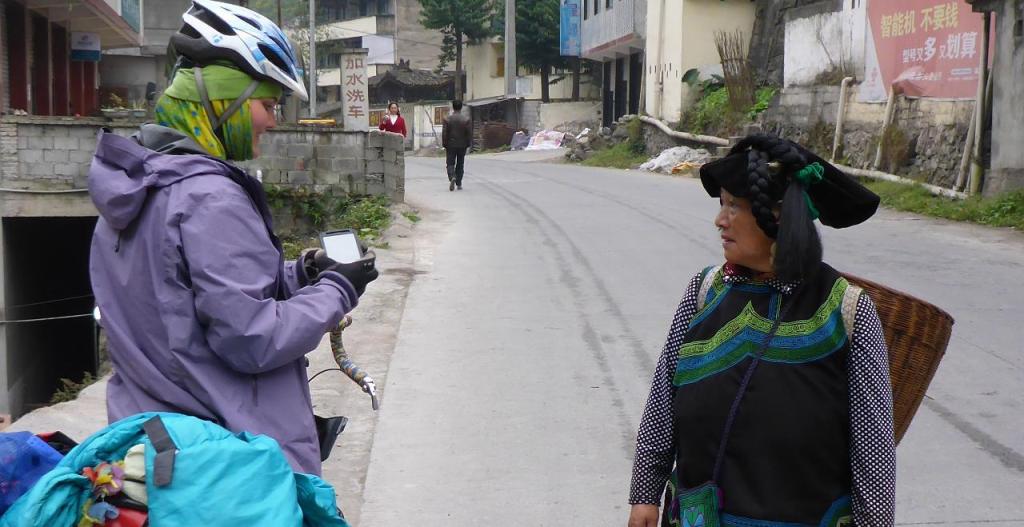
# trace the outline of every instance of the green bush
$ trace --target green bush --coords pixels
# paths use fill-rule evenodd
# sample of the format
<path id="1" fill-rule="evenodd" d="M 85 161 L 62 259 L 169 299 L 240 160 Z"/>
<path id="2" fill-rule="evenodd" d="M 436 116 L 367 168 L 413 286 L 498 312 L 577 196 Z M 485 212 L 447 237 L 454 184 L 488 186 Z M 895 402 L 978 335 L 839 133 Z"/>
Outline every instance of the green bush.
<path id="1" fill-rule="evenodd" d="M 630 152 L 636 155 L 643 155 L 646 151 L 646 145 L 643 134 L 643 123 L 640 119 L 636 118 L 627 123 L 628 139 L 627 144 Z"/>
<path id="2" fill-rule="evenodd" d="M 346 228 L 356 230 L 361 240 L 373 245 L 390 223 L 391 216 L 388 197 L 382 196 L 356 196 L 338 192 L 316 192 L 302 188 L 296 188 L 267 186 L 268 201 L 271 208 L 277 211 L 289 211 L 295 219 L 305 221 L 313 229 L 309 231 L 281 238 L 286 259 L 294 259 L 305 247 L 319 246 L 318 231 Z"/>
<path id="3" fill-rule="evenodd" d="M 686 114 L 680 124 L 680 129 L 697 133 L 725 136 L 737 132 L 744 122 L 756 120 L 758 114 L 768 109 L 776 93 L 776 89 L 772 87 L 764 87 L 757 90 L 755 94 L 755 103 L 745 112 L 741 114 L 732 110 L 729 105 L 729 93 L 726 87 L 713 87 L 703 92 L 702 96 Z"/>

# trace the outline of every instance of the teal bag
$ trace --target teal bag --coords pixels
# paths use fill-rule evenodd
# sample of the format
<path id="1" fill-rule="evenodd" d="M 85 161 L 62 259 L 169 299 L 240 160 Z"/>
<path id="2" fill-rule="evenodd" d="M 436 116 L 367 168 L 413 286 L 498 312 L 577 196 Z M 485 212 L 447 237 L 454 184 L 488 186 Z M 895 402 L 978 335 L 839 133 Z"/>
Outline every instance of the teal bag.
<path id="1" fill-rule="evenodd" d="M 302 527 L 349 527 L 337 509 L 333 488 L 316 476 L 294 473 L 276 441 L 268 437 L 245 433 L 235 434 L 213 423 L 185 415 L 166 413 L 147 413 L 130 417 L 108 426 L 76 447 L 51 471 L 44 476 L 0 518 L 0 527 L 47 527 L 57 525 L 76 525 L 81 518 L 83 507 L 92 496 L 92 484 L 81 472 L 100 463 L 124 459 L 128 449 L 140 442 L 146 445 L 145 463 L 150 527 L 176 527 L 187 525 Z"/>

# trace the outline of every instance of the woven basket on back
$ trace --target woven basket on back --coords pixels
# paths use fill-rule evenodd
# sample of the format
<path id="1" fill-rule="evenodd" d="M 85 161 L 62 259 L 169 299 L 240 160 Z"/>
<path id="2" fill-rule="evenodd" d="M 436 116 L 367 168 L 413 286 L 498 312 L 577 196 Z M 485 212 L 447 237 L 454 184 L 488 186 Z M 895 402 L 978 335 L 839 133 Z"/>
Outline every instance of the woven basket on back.
<path id="1" fill-rule="evenodd" d="M 844 273 L 844 277 L 852 283 L 863 288 L 875 304 L 882 324 L 889 353 L 889 363 L 893 394 L 895 436 L 897 445 L 904 435 L 922 400 L 944 354 L 949 341 L 954 320 L 948 313 L 929 303 L 877 283 Z"/>

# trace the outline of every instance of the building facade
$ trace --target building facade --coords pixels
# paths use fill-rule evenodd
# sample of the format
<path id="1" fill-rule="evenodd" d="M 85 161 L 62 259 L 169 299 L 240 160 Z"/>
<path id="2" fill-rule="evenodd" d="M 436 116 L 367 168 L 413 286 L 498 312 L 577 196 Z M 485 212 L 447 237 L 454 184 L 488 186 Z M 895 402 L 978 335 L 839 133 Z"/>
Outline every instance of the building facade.
<path id="1" fill-rule="evenodd" d="M 0 94 L 3 112 L 46 116 L 57 115 L 89 115 L 97 112 L 99 105 L 96 88 L 99 82 L 99 50 L 140 45 L 142 41 L 143 0 L 30 0 L 26 2 L 15 0 L 3 0 L 0 4 Z"/>
<path id="2" fill-rule="evenodd" d="M 992 60 L 991 143 L 991 157 L 989 171 L 984 182 L 983 190 L 986 196 L 1024 188 L 1024 136 L 1021 116 L 1024 105 L 1024 62 L 1024 0 L 968 0 L 974 11 L 994 14 L 991 30 L 991 36 L 996 51 Z"/>
<path id="3" fill-rule="evenodd" d="M 717 31 L 733 32 L 738 30 L 744 32 L 748 39 L 753 29 L 755 14 L 755 4 L 749 0 L 649 0 L 647 8 L 648 36 L 646 48 L 645 89 L 645 111 L 651 115 L 669 122 L 678 122 L 694 96 L 694 89 L 682 80 L 688 70 L 697 69 L 705 76 L 722 71 L 714 37 Z"/>
<path id="4" fill-rule="evenodd" d="M 581 14 L 581 58 L 599 62 L 602 73 L 601 97 L 603 106 L 602 116 L 605 126 L 627 114 L 637 114 L 641 107 L 645 47 L 647 39 L 648 21 L 648 3 L 659 0 L 583 0 Z"/>
<path id="5" fill-rule="evenodd" d="M 328 104 L 339 102 L 341 97 L 341 69 L 340 58 L 345 48 L 363 48 L 368 50 L 366 62 L 368 76 L 373 77 L 395 68 L 401 63 L 407 62 L 412 69 L 433 69 L 438 65 L 442 38 L 438 32 L 425 29 L 419 22 L 421 7 L 419 0 L 319 0 L 319 20 L 322 25 L 317 34 L 317 53 L 319 100 Z"/>

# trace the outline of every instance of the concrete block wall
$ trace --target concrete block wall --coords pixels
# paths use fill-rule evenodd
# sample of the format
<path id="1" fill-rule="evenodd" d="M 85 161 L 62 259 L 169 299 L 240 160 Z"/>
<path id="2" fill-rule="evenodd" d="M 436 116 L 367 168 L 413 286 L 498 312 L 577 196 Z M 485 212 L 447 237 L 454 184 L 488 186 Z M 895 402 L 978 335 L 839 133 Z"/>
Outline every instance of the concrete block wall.
<path id="1" fill-rule="evenodd" d="M 139 123 L 131 121 L 110 121 L 103 119 L 83 119 L 52 117 L 20 117 L 6 116 L 0 122 L 0 187 L 36 190 L 66 190 L 87 188 L 87 176 L 100 127 L 111 127 L 116 133 L 127 135 L 135 131 Z"/>
<path id="2" fill-rule="evenodd" d="M 280 126 L 267 132 L 261 139 L 261 154 L 258 159 L 239 164 L 254 174 L 259 170 L 265 184 L 293 188 L 306 188 L 317 191 L 335 188 L 353 194 L 386 195 L 394 202 L 404 202 L 404 148 L 402 135 L 385 133 L 375 130 L 368 132 L 353 132 L 331 127 Z"/>
<path id="3" fill-rule="evenodd" d="M 353 132 L 335 128 L 318 128 L 281 126 L 266 133 L 261 140 L 261 159 L 238 164 L 252 173 L 259 169 L 266 184 L 305 187 L 315 190 L 338 188 L 348 193 L 384 195 L 397 202 L 404 201 L 404 152 L 401 135 L 378 132 Z M 0 119 L 0 187 L 31 190 L 63 190 L 86 189 L 88 172 L 100 127 L 110 127 L 116 133 L 127 136 L 135 132 L 142 121 L 45 117 L 24 117 L 6 116 Z M 18 201 L 22 206 L 4 208 L 4 215 L 40 215 L 24 208 L 25 204 L 42 203 L 47 200 L 11 194 L 2 197 L 7 205 Z M 87 196 L 83 192 L 74 208 L 80 211 L 82 207 L 92 209 Z"/>

